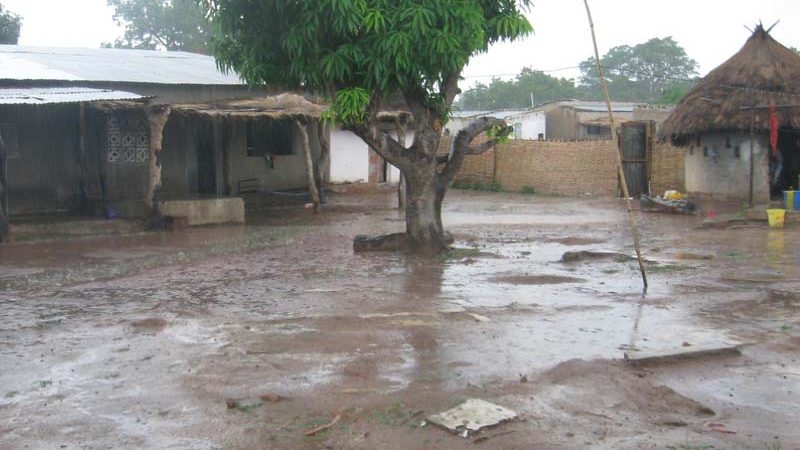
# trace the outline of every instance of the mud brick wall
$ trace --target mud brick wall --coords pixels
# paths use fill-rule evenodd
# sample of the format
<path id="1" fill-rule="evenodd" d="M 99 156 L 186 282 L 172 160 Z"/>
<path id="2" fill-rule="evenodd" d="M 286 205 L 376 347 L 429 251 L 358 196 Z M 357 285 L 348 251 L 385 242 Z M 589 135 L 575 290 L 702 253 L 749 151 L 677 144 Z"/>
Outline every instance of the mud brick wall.
<path id="1" fill-rule="evenodd" d="M 611 140 L 545 141 L 521 140 L 511 140 L 484 154 L 467 156 L 456 180 L 471 183 L 487 183 L 497 182 L 505 191 L 521 191 L 525 186 L 543 194 L 615 196 L 617 192 L 616 151 Z M 682 149 L 659 143 L 652 152 L 651 181 L 652 192 L 659 195 L 669 188 L 685 192 L 684 153 Z M 442 137 L 439 153 L 448 153 L 450 144 L 450 137 Z"/>
<path id="2" fill-rule="evenodd" d="M 685 149 L 674 147 L 667 143 L 658 143 L 653 150 L 651 160 L 651 195 L 663 195 L 664 191 L 669 190 L 676 190 L 682 192 L 686 192 L 685 183 Z"/>
<path id="3" fill-rule="evenodd" d="M 538 193 L 569 195 L 578 195 L 587 194 L 606 196 L 614 196 L 617 190 L 616 161 L 615 148 L 609 140 L 577 141 L 532 141 L 514 140 L 497 147 L 496 170 L 496 180 L 506 191 L 521 191 L 524 187 L 532 188 Z"/>

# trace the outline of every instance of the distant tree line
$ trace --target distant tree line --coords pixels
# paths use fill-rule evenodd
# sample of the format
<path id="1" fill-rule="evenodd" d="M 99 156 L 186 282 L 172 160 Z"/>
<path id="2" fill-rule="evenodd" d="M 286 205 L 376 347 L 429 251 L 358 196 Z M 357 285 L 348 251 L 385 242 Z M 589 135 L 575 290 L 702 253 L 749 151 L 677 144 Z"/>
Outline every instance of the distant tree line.
<path id="1" fill-rule="evenodd" d="M 108 5 L 114 8 L 114 20 L 125 29 L 123 36 L 112 43 L 103 43 L 104 47 L 157 50 L 182 51 L 207 54 L 209 41 L 212 26 L 198 0 L 107 0 Z"/>
<path id="2" fill-rule="evenodd" d="M 612 99 L 619 101 L 633 101 L 658 104 L 673 104 L 678 102 L 696 82 L 698 65 L 672 37 L 652 39 L 634 46 L 624 45 L 611 48 L 602 59 Z M 124 35 L 112 43 L 105 43 L 106 47 L 184 51 L 208 54 L 212 26 L 199 0 L 106 0 L 115 11 L 114 20 L 125 28 Z M 532 103 L 539 104 L 564 99 L 602 100 L 603 96 L 593 56 L 579 63 L 580 76 L 577 80 L 552 76 L 542 71 L 525 68 L 512 80 L 493 79 L 488 84 L 480 83 L 460 95 L 456 107 L 465 110 L 480 110 L 530 107 Z"/>
<path id="3" fill-rule="evenodd" d="M 13 45 L 17 45 L 22 25 L 22 18 L 18 15 L 5 9 L 1 3 L 0 5 L 0 44 Z"/>
<path id="4" fill-rule="evenodd" d="M 658 104 L 673 104 L 678 102 L 696 82 L 698 65 L 672 37 L 651 39 L 647 42 L 632 46 L 624 45 L 612 48 L 601 59 L 612 99 L 618 101 L 634 101 Z M 581 74 L 578 80 L 553 77 L 541 71 L 525 68 L 512 80 L 493 79 L 488 85 L 480 83 L 460 96 L 458 105 L 462 110 L 516 108 L 530 107 L 532 100 L 537 104 L 564 99 L 602 100 L 603 96 L 593 56 L 578 64 Z"/>

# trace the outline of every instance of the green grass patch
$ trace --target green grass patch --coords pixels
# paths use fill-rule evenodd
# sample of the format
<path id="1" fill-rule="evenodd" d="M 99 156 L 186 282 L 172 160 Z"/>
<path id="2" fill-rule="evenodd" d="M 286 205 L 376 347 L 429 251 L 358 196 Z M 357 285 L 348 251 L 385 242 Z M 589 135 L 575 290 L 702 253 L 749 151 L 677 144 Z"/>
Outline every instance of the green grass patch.
<path id="1" fill-rule="evenodd" d="M 655 265 L 651 264 L 646 267 L 647 273 L 668 273 L 673 272 L 684 271 L 693 269 L 693 267 L 689 266 L 673 264 L 659 264 Z"/>
<path id="2" fill-rule="evenodd" d="M 535 188 L 530 186 L 524 186 L 521 190 L 521 194 L 528 195 L 535 195 L 536 193 Z"/>
<path id="3" fill-rule="evenodd" d="M 439 260 L 444 262 L 448 261 L 457 260 L 463 259 L 469 257 L 475 257 L 480 256 L 481 252 L 478 248 L 453 248 L 448 251 L 438 255 Z"/>
<path id="4" fill-rule="evenodd" d="M 399 401 L 386 408 L 375 411 L 369 416 L 370 420 L 381 425 L 395 427 L 406 426 L 412 429 L 418 426 L 413 412 L 409 411 L 404 403 Z"/>
<path id="5" fill-rule="evenodd" d="M 504 191 L 500 183 L 496 182 L 492 182 L 488 183 L 484 182 L 472 182 L 460 180 L 456 180 L 452 185 L 453 188 L 458 189 L 478 191 L 495 192 L 502 192 Z"/>

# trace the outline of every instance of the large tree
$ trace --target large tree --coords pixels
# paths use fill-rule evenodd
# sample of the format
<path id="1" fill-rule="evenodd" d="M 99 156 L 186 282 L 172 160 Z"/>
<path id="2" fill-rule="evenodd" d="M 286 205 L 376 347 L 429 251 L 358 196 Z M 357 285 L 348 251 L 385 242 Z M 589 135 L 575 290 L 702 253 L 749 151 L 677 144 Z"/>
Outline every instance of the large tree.
<path id="1" fill-rule="evenodd" d="M 6 44 L 17 45 L 21 29 L 22 22 L 22 18 L 14 13 L 4 9 L 3 5 L 0 3 L 0 44 Z"/>
<path id="2" fill-rule="evenodd" d="M 198 0 L 107 0 L 109 5 L 115 9 L 114 20 L 125 27 L 124 35 L 112 44 L 105 44 L 116 48 L 154 49 L 208 53 L 208 41 L 210 34 L 210 24 Z"/>
<path id="3" fill-rule="evenodd" d="M 531 26 L 523 14 L 531 0 L 212 0 L 204 0 L 216 28 L 212 48 L 220 67 L 234 70 L 251 83 L 323 91 L 331 97 L 330 118 L 352 131 L 405 175 L 407 198 L 405 243 L 414 252 L 441 252 L 448 246 L 441 219 L 441 205 L 446 192 L 468 152 L 481 152 L 494 144 L 494 137 L 479 146 L 470 146 L 473 139 L 483 132 L 497 130 L 503 123 L 494 119 L 484 119 L 468 127 L 455 137 L 452 151 L 443 158 L 437 155 L 442 129 L 457 93 L 462 70 L 472 55 L 487 50 L 489 45 L 500 40 L 512 40 L 531 32 Z M 414 139 L 409 148 L 404 147 L 380 126 L 378 115 L 385 101 L 402 97 L 413 116 Z"/>
<path id="4" fill-rule="evenodd" d="M 576 85 L 573 79 L 553 77 L 541 71 L 534 70 L 530 68 L 524 68 L 514 79 L 506 81 L 498 78 L 493 79 L 488 85 L 481 83 L 463 93 L 457 103 L 458 107 L 464 110 L 491 110 L 509 108 L 519 108 L 532 107 L 532 103 L 539 104 L 563 99 L 582 98 L 586 95 L 584 90 Z"/>
<path id="5" fill-rule="evenodd" d="M 691 79 L 697 75 L 698 64 L 686 54 L 685 50 L 671 37 L 650 39 L 646 42 L 632 46 L 624 45 L 612 48 L 601 58 L 611 96 L 614 100 L 625 101 L 659 102 L 665 98 L 674 98 L 676 93 L 685 92 L 692 84 Z M 580 82 L 587 90 L 592 98 L 601 98 L 602 91 L 595 67 L 595 59 L 592 57 L 580 63 L 581 77 Z"/>

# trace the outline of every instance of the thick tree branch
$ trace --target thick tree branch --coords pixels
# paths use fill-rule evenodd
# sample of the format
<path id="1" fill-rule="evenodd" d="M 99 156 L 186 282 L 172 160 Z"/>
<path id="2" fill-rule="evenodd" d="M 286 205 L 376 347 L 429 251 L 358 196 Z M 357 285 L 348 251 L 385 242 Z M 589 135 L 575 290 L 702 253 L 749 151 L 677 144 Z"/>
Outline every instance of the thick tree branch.
<path id="1" fill-rule="evenodd" d="M 449 76 L 444 79 L 441 89 L 441 94 L 444 101 L 445 107 L 449 108 L 452 104 L 455 98 L 461 91 L 458 86 L 458 83 L 460 78 L 461 68 L 457 73 Z"/>
<path id="2" fill-rule="evenodd" d="M 440 171 L 439 176 L 442 181 L 447 184 L 452 182 L 463 164 L 466 154 L 479 154 L 489 150 L 497 143 L 495 139 L 486 142 L 474 147 L 469 145 L 476 137 L 495 126 L 506 127 L 506 123 L 503 120 L 491 117 L 482 117 L 458 132 L 454 138 L 452 145 L 450 154 L 445 166 Z"/>

